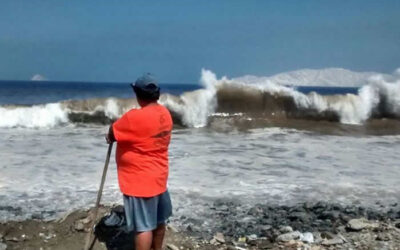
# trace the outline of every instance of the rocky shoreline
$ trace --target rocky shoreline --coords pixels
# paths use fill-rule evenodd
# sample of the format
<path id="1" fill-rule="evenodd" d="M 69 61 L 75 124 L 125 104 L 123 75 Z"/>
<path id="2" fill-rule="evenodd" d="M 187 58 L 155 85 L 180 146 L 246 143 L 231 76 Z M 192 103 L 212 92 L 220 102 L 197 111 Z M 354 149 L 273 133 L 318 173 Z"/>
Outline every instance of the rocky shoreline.
<path id="1" fill-rule="evenodd" d="M 344 206 L 340 204 L 323 202 L 298 204 L 293 206 L 279 206 L 259 204 L 245 210 L 231 202 L 217 201 L 209 208 L 216 211 L 211 214 L 216 225 L 214 231 L 215 235 L 224 236 L 224 241 L 243 248 L 255 246 L 255 249 L 272 248 L 285 248 L 290 247 L 306 249 L 400 249 L 400 206 L 396 203 L 385 206 L 378 203 L 379 209 L 368 208 L 352 205 Z M 195 224 L 187 226 L 187 231 L 207 237 L 203 232 L 196 232 L 197 226 Z M 218 237 L 214 236 L 210 243 L 218 242 Z"/>
<path id="2" fill-rule="evenodd" d="M 214 223 L 206 228 L 203 221 L 193 218 L 173 218 L 181 224 L 176 227 L 172 224 L 168 228 L 165 243 L 165 248 L 174 250 L 183 249 L 400 249 L 400 205 L 395 203 L 379 209 L 375 209 L 352 205 L 346 206 L 339 204 L 322 202 L 312 203 L 304 203 L 291 206 L 284 206 L 260 204 L 250 207 L 246 207 L 231 201 L 216 201 L 208 207 L 209 217 Z M 90 224 L 89 215 L 91 211 L 77 210 L 57 220 L 47 221 L 32 219 L 18 222 L 12 221 L 0 224 L 0 250 L 9 249 L 82 249 L 87 230 Z M 96 242 L 94 249 L 106 249 L 105 243 Z M 103 207 L 100 212 L 102 216 L 110 211 L 111 207 Z"/>

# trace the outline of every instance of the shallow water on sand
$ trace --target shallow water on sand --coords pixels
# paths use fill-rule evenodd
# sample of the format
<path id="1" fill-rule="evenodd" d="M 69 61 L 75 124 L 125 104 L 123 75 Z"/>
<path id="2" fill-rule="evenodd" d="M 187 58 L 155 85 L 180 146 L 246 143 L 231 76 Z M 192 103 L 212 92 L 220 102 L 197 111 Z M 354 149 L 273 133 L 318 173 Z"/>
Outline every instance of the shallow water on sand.
<path id="1" fill-rule="evenodd" d="M 194 216 L 203 217 L 207 215 L 206 204 L 217 199 L 234 199 L 245 205 L 259 203 L 282 204 L 291 204 L 299 202 L 323 200 L 342 203 L 372 206 L 375 202 L 388 203 L 400 200 L 400 186 L 398 182 L 400 175 L 400 136 L 336 136 L 291 129 L 273 128 L 266 128 L 240 132 L 220 133 L 206 129 L 183 129 L 174 131 L 170 149 L 170 169 L 169 188 L 173 200 L 175 218 L 182 216 Z M 50 129 L 0 129 L 1 142 L 0 147 L 0 221 L 29 218 L 52 218 L 64 212 L 77 208 L 86 207 L 94 204 L 107 149 L 103 138 L 107 128 L 103 126 L 80 127 L 72 126 Z M 106 203 L 122 202 L 118 187 L 114 157 L 112 157 L 102 199 Z"/>

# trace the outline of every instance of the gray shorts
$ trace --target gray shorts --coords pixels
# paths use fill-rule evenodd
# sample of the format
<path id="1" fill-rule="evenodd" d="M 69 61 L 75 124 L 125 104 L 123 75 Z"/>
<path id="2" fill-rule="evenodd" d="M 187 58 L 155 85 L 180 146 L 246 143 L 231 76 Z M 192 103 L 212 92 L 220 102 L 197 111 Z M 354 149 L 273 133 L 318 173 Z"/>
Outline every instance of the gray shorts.
<path id="1" fill-rule="evenodd" d="M 168 190 L 163 193 L 159 195 L 152 197 L 146 198 L 123 195 L 124 205 L 127 225 L 127 229 L 130 233 L 130 231 L 140 232 L 151 231 L 157 228 L 161 224 L 166 223 L 167 219 L 172 215 L 172 206 Z"/>

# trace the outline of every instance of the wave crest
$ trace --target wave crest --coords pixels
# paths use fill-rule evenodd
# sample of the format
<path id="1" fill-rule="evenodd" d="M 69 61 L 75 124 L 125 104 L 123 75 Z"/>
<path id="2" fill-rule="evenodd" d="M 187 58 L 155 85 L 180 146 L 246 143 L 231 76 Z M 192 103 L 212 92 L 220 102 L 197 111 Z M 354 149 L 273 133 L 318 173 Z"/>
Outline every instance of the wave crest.
<path id="1" fill-rule="evenodd" d="M 68 123 L 68 118 L 67 114 L 60 103 L 52 103 L 54 104 L 39 105 L 28 107 L 4 106 L 0 107 L 0 127 L 4 127 L 8 128 L 17 127 L 36 128 L 53 127 L 58 125 Z"/>
<path id="2" fill-rule="evenodd" d="M 290 87 L 278 84 L 269 78 L 254 78 L 250 81 L 242 81 L 238 78 L 230 80 L 225 77 L 218 81 L 218 112 L 248 112 L 261 114 L 266 116 L 279 114 L 291 118 L 299 118 L 323 120 L 336 121 L 346 124 L 361 124 L 370 118 L 380 118 L 384 117 L 395 118 L 400 118 L 400 77 L 397 73 L 392 76 L 382 75 L 377 74 L 369 76 L 365 81 L 365 85 L 359 88 L 358 94 L 327 95 L 321 95 L 315 92 L 305 94 L 297 91 L 295 87 Z"/>
<path id="3" fill-rule="evenodd" d="M 204 88 L 177 96 L 166 94 L 161 95 L 159 102 L 164 105 L 171 111 L 175 123 L 187 127 L 203 127 L 209 125 L 209 118 L 223 113 L 223 117 L 243 117 L 269 119 L 290 118 L 335 121 L 347 124 L 361 124 L 371 118 L 400 118 L 400 74 L 398 69 L 392 76 L 379 74 L 371 75 L 365 80 L 365 84 L 360 87 L 357 94 L 323 95 L 313 92 L 307 94 L 297 91 L 296 87 L 286 86 L 274 81 L 272 77 L 264 78 L 249 77 L 229 79 L 225 77 L 218 79 L 214 73 L 208 70 L 202 70 L 202 76 L 200 81 Z M 72 100 L 43 105 L 37 105 L 29 107 L 17 106 L 0 106 L 0 127 L 11 127 L 44 128 L 57 126 L 69 123 L 92 123 L 107 124 L 116 119 L 129 109 L 139 107 L 135 99 L 99 98 L 100 99 Z"/>

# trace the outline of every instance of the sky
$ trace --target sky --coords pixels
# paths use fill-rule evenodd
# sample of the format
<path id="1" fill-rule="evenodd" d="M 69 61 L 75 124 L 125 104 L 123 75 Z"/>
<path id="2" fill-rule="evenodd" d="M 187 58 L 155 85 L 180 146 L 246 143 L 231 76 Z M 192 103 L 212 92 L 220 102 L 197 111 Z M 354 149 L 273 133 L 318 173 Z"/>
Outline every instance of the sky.
<path id="1" fill-rule="evenodd" d="M 266 76 L 287 71 L 309 68 L 315 69 L 337 67 L 358 71 L 371 71 L 390 73 L 400 66 L 400 0 L 371 0 L 303 0 L 268 0 L 262 1 L 242 0 L 211 1 L 174 0 L 146 1 L 98 0 L 94 1 L 62 0 L 57 1 L 37 0 L 1 0 L 0 5 L 0 80 L 28 80 L 38 74 L 50 80 L 77 81 L 131 82 L 146 71 L 156 75 L 160 82 L 179 83 L 198 83 L 202 68 L 209 69 L 221 76 L 236 77 L 246 75 Z"/>

